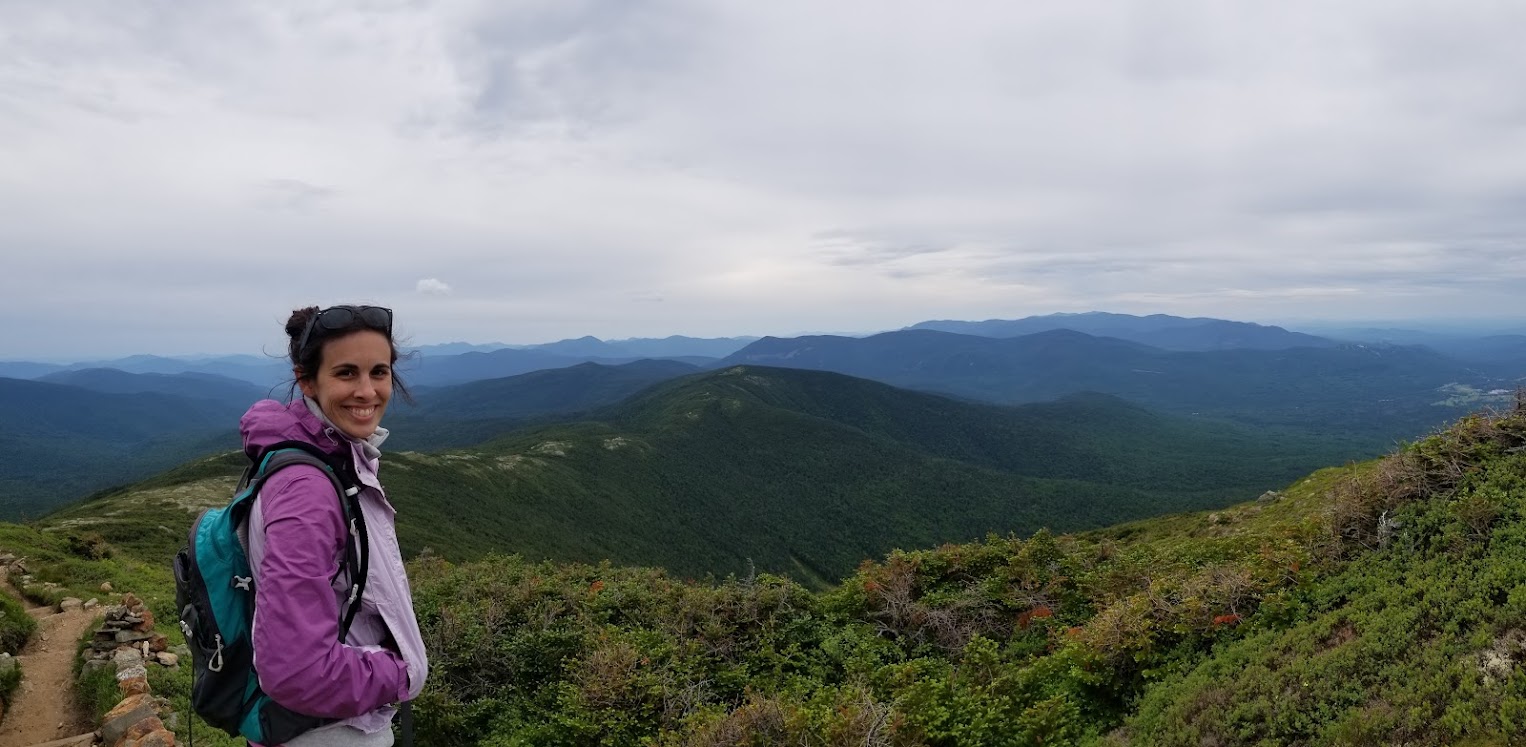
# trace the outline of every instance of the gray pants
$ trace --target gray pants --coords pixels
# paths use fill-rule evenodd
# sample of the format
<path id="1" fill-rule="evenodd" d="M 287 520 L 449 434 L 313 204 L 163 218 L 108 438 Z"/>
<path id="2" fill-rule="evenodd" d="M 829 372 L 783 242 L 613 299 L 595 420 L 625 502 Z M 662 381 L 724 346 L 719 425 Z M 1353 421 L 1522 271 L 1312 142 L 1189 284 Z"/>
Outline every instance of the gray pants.
<path id="1" fill-rule="evenodd" d="M 350 726 L 336 724 L 306 733 L 286 743 L 285 747 L 390 747 L 395 743 L 391 729 L 385 729 L 370 735 Z"/>

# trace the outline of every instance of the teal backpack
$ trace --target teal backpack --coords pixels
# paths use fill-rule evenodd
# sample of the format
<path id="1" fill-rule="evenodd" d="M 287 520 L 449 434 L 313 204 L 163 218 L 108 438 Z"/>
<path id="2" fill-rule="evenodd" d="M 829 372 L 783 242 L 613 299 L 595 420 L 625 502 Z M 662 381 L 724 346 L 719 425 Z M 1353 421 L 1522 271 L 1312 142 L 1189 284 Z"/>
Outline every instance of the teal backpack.
<path id="1" fill-rule="evenodd" d="M 287 440 L 265 449 L 246 470 L 228 506 L 204 510 L 192 525 L 187 544 L 174 559 L 177 609 L 192 659 L 192 709 L 207 722 L 231 735 L 268 745 L 279 745 L 332 720 L 296 713 L 277 704 L 260 690 L 253 664 L 252 623 L 256 590 L 247 555 L 245 527 L 253 501 L 268 478 L 285 467 L 303 464 L 321 468 L 332 481 L 348 528 L 344 558 L 333 580 L 345 574 L 351 593 L 339 619 L 339 640 L 344 641 L 361 603 L 367 571 L 367 533 L 358 501 L 359 490 L 348 463 L 333 459 L 308 443 Z"/>

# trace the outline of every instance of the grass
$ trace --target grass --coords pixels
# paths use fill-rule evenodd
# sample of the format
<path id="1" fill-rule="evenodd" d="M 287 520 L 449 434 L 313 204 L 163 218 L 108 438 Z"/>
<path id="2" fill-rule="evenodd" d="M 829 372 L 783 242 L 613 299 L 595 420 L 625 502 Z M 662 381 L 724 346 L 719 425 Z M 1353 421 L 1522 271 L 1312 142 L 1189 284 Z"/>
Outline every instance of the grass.
<path id="1" fill-rule="evenodd" d="M 37 623 L 25 610 L 24 606 L 6 594 L 0 593 L 0 652 L 15 655 L 24 646 L 36 629 Z"/>

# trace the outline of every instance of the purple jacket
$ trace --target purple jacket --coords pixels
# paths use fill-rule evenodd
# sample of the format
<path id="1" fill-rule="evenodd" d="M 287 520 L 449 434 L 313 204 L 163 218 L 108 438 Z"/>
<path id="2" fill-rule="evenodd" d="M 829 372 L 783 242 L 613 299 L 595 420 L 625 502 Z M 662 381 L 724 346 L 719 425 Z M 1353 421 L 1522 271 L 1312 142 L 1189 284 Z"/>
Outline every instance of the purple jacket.
<path id="1" fill-rule="evenodd" d="M 350 454 L 361 484 L 360 502 L 369 537 L 369 571 L 362 603 L 344 644 L 338 643 L 338 614 L 349 589 L 331 584 L 345 548 L 346 527 L 332 483 L 319 469 L 299 464 L 280 471 L 268 480 L 251 510 L 248 535 L 250 561 L 256 577 L 256 603 L 252 634 L 260 688 L 278 703 L 296 712 L 336 719 L 370 734 L 388 728 L 395 702 L 416 697 L 423 687 L 428 665 L 397 540 L 394 511 L 377 480 L 378 445 L 385 431 L 364 443 L 345 437 L 303 399 L 286 405 L 269 399 L 254 404 L 240 421 L 245 451 L 253 456 L 263 448 L 287 439 L 307 442 L 330 454 Z"/>

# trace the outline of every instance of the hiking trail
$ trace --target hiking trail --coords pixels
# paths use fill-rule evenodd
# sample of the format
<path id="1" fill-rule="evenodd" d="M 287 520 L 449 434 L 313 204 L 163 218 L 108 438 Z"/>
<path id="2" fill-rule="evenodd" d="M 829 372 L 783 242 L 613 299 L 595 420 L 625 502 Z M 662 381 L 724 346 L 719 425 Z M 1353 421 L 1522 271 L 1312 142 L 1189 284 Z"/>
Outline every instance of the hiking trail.
<path id="1" fill-rule="evenodd" d="M 20 600 L 38 624 L 38 629 L 16 657 L 22 668 L 23 679 L 0 725 L 0 745 L 28 746 L 93 733 L 97 726 L 79 705 L 75 693 L 73 672 L 77 643 L 85 632 L 92 627 L 100 610 L 74 609 L 56 613 L 53 607 L 36 605 L 22 596 L 11 584 L 8 578 L 9 568 L 0 567 L 0 591 Z"/>

